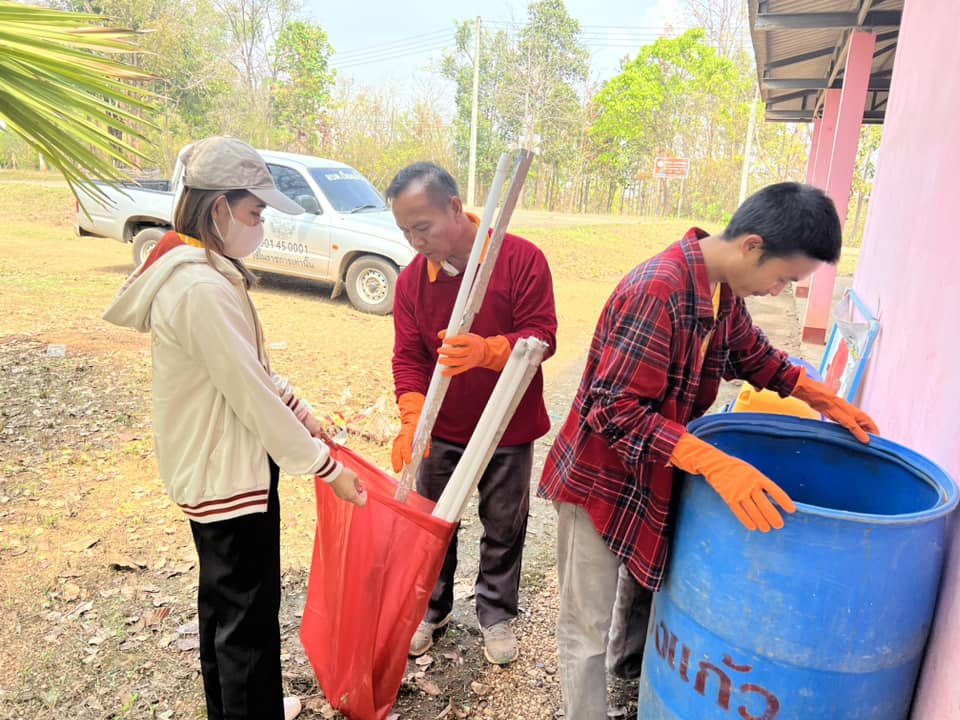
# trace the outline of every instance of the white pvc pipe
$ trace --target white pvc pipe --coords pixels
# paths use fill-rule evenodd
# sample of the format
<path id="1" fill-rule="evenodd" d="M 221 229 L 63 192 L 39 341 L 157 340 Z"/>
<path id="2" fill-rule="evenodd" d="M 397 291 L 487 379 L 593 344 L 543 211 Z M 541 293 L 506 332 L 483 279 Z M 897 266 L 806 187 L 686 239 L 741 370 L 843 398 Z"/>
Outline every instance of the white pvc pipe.
<path id="1" fill-rule="evenodd" d="M 477 424 L 476 428 L 432 513 L 449 522 L 456 522 L 462 515 L 505 431 L 543 358 L 548 345 L 537 338 L 531 337 L 518 340 Z"/>
<path id="2" fill-rule="evenodd" d="M 504 236 L 527 175 L 533 156 L 532 151 L 520 149 L 516 156 L 510 185 L 504 202 L 489 240 L 487 254 L 479 270 L 469 298 L 460 322 L 463 327 L 457 327 L 457 335 L 468 331 L 462 328 L 469 328 L 482 303 L 483 298 L 502 246 Z"/>
<path id="3" fill-rule="evenodd" d="M 516 343 L 509 359 L 486 405 L 479 421 L 443 492 L 436 505 L 433 514 L 450 522 L 455 521 L 464 498 L 469 495 L 473 478 L 483 474 L 477 472 L 487 452 L 492 446 L 492 439 L 498 426 L 503 422 L 509 399 L 508 394 L 514 392 L 522 370 L 523 358 L 526 354 L 526 343 L 522 339 Z"/>
<path id="4" fill-rule="evenodd" d="M 451 332 L 458 327 L 464 312 L 483 254 L 494 213 L 499 202 L 502 191 L 509 169 L 511 158 L 509 153 L 503 153 L 500 158 L 495 176 L 477 229 L 469 258 L 447 328 Z"/>

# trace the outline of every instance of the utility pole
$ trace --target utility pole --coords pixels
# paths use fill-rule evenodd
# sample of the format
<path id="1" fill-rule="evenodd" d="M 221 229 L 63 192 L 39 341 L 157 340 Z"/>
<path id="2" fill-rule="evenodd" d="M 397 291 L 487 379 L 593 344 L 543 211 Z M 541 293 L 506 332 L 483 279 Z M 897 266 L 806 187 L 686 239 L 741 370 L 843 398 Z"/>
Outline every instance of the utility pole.
<path id="1" fill-rule="evenodd" d="M 468 179 L 467 204 L 473 208 L 476 204 L 476 171 L 477 149 L 478 123 L 479 77 L 481 38 L 481 17 L 477 15 L 475 29 L 475 41 L 472 98 L 471 125 L 468 168 Z"/>
<path id="2" fill-rule="evenodd" d="M 738 206 L 743 203 L 746 197 L 750 164 L 750 159 L 752 151 L 752 146 L 756 120 L 756 105 L 760 96 L 760 89 L 758 84 L 751 106 L 747 132 L 744 147 L 744 155 L 742 165 L 740 188 L 739 193 Z"/>

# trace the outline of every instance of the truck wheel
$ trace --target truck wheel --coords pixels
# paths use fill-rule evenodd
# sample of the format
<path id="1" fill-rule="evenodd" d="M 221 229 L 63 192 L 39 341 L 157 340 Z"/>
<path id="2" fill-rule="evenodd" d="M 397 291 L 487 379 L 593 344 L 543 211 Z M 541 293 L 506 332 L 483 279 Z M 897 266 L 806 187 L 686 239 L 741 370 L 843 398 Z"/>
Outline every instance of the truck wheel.
<path id="1" fill-rule="evenodd" d="M 345 288 L 351 302 L 359 311 L 380 315 L 390 314 L 392 310 L 396 281 L 398 274 L 396 267 L 385 259 L 377 256 L 365 255 L 354 260 L 347 270 Z"/>
<path id="2" fill-rule="evenodd" d="M 133 257 L 135 265 L 138 267 L 144 262 L 150 253 L 168 231 L 167 229 L 159 227 L 151 227 L 140 231 L 133 237 Z"/>

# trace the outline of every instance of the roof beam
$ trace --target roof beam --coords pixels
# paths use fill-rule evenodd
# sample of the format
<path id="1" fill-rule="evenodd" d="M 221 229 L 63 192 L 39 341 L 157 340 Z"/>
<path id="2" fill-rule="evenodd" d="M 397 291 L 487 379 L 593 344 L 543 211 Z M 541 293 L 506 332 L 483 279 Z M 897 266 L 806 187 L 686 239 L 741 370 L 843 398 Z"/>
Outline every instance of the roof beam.
<path id="1" fill-rule="evenodd" d="M 768 62 L 764 67 L 765 72 L 774 69 L 784 67 L 833 54 L 837 48 L 834 47 L 828 47 Z M 898 30 L 877 35 L 877 42 L 885 42 L 892 39 L 895 40 L 898 36 Z M 896 43 L 894 42 L 889 48 L 896 48 Z"/>
<path id="2" fill-rule="evenodd" d="M 782 29 L 815 29 L 873 27 L 898 27 L 901 22 L 902 11 L 887 11 L 876 10 L 868 12 L 861 20 L 857 12 L 794 13 L 763 13 L 757 15 L 754 28 L 758 31 L 766 31 Z"/>
<path id="3" fill-rule="evenodd" d="M 841 39 L 838 43 L 836 56 L 831 61 L 831 70 L 828 76 L 828 84 L 832 85 L 837 78 L 845 61 L 853 35 L 855 29 L 862 29 L 868 16 L 872 14 L 871 8 L 874 0 L 863 0 L 856 16 L 856 24 L 855 28 L 844 30 L 841 34 Z M 899 18 L 894 29 L 885 33 L 875 33 L 875 43 L 884 42 L 888 39 L 894 39 L 893 45 L 895 46 L 898 39 L 900 22 Z M 825 93 L 821 93 L 818 97 L 814 109 L 814 113 L 819 112 L 825 100 Z"/>
<path id="4" fill-rule="evenodd" d="M 877 48 L 874 53 L 874 57 L 875 59 L 887 54 L 896 50 L 897 44 L 896 40 L 894 42 L 882 48 Z M 878 36 L 878 41 L 880 40 L 880 36 Z"/>
<path id="5" fill-rule="evenodd" d="M 802 90 L 806 89 L 817 90 L 827 89 L 828 85 L 826 78 L 785 78 L 781 79 L 763 79 L 763 86 L 769 90 Z M 890 90 L 890 77 L 871 76 L 867 90 L 874 91 Z M 842 79 L 836 79 L 830 87 L 838 89 L 842 87 Z"/>
<path id="6" fill-rule="evenodd" d="M 819 91 L 812 89 L 808 90 L 803 90 L 778 96 L 769 97 L 765 100 L 767 107 L 777 104 L 794 100 L 805 97 L 809 95 L 814 95 Z"/>
<path id="7" fill-rule="evenodd" d="M 815 119 L 813 111 L 809 110 L 768 110 L 765 114 L 765 118 L 770 121 L 793 122 L 810 122 Z M 864 122 L 881 122 L 884 118 L 884 111 L 872 110 L 870 111 L 865 111 L 863 118 Z"/>
<path id="8" fill-rule="evenodd" d="M 765 71 L 784 67 L 833 54 L 835 49 L 834 46 L 822 49 L 811 51 L 793 56 L 772 61 L 767 63 L 764 67 Z"/>
<path id="9" fill-rule="evenodd" d="M 785 78 L 783 79 L 763 79 L 763 84 L 767 89 L 774 90 L 822 89 L 826 89 L 827 83 L 826 78 Z"/>

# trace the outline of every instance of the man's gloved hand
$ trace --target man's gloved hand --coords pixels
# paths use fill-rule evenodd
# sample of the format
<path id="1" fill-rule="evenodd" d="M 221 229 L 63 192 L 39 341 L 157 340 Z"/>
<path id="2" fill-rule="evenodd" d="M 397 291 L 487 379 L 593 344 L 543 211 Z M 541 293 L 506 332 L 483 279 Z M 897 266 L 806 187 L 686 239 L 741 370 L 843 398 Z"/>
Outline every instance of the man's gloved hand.
<path id="1" fill-rule="evenodd" d="M 843 399 L 839 397 L 823 384 L 807 377 L 805 372 L 802 372 L 792 395 L 805 402 L 811 407 L 846 428 L 862 443 L 869 443 L 868 433 L 879 434 L 878 426 L 865 412 Z"/>
<path id="2" fill-rule="evenodd" d="M 409 392 L 400 395 L 398 399 L 401 421 L 401 429 L 393 442 L 392 453 L 392 465 L 395 472 L 401 472 L 404 467 L 412 462 L 412 450 L 416 429 L 425 399 L 423 393 Z M 429 456 L 429 440 L 424 456 Z"/>
<path id="3" fill-rule="evenodd" d="M 772 503 L 771 499 L 789 513 L 796 511 L 794 503 L 781 488 L 751 465 L 726 454 L 689 433 L 684 433 L 671 456 L 671 464 L 689 473 L 703 475 L 728 505 L 742 524 L 750 530 L 760 530 L 767 533 L 771 528 L 779 529 L 785 526 L 782 517 Z"/>
<path id="4" fill-rule="evenodd" d="M 508 339 L 501 335 L 485 338 L 472 333 L 446 338 L 446 329 L 437 334 L 444 343 L 439 350 L 439 363 L 447 368 L 441 372 L 444 377 L 454 376 L 476 367 L 485 368 L 499 372 L 504 368 L 512 350 Z"/>

